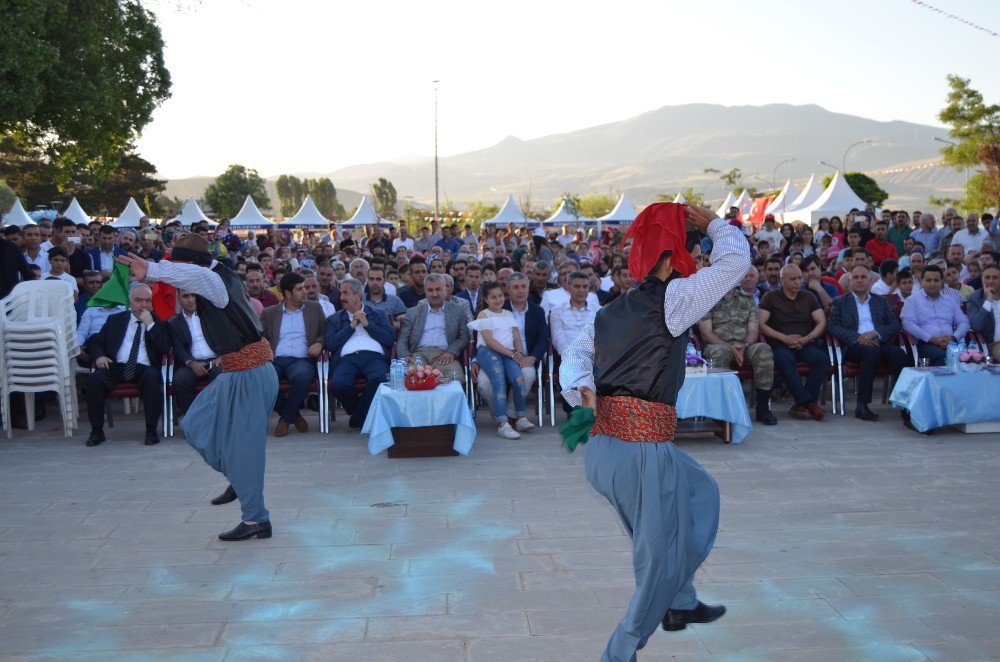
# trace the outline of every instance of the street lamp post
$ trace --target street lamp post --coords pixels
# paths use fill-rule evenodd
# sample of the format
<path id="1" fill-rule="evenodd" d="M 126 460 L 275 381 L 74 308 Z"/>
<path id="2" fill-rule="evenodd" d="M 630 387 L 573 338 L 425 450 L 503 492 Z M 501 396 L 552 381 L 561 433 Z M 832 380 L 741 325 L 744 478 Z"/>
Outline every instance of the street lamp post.
<path id="1" fill-rule="evenodd" d="M 834 165 L 828 162 L 820 160 L 818 163 L 821 165 L 824 165 L 831 168 L 836 171 L 840 170 Z"/>
<path id="2" fill-rule="evenodd" d="M 796 161 L 794 157 L 789 158 L 784 160 L 778 163 L 773 170 L 772 178 L 771 185 L 772 183 L 772 188 L 776 188 L 776 175 L 777 171 L 780 167 L 786 163 L 792 162 Z"/>
<path id="3" fill-rule="evenodd" d="M 433 80 L 434 98 L 434 172 L 435 194 L 435 201 L 434 214 L 435 220 L 439 220 L 440 209 L 439 208 L 439 174 L 438 141 L 438 90 L 439 80 Z"/>
<path id="4" fill-rule="evenodd" d="M 866 140 L 859 141 L 852 144 L 846 149 L 843 158 L 841 171 L 846 175 L 846 160 L 847 156 L 851 149 L 859 145 L 870 144 L 874 141 L 870 139 L 864 139 Z"/>

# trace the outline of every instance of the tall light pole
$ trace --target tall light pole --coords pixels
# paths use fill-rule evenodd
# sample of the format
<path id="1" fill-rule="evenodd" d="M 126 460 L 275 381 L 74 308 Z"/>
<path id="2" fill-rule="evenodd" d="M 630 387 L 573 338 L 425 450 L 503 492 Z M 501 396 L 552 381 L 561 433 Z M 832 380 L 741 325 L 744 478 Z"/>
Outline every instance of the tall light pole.
<path id="1" fill-rule="evenodd" d="M 859 141 L 852 144 L 846 149 L 843 158 L 842 167 L 841 171 L 846 175 L 846 159 L 849 152 L 855 147 L 861 145 L 868 144 L 872 144 L 874 140 L 868 139 L 864 139 L 866 140 Z"/>
<path id="2" fill-rule="evenodd" d="M 439 180 L 438 147 L 438 88 L 439 80 L 433 80 L 434 98 L 434 172 L 435 194 L 435 201 L 434 214 L 435 220 L 439 220 L 440 209 L 439 208 Z"/>
<path id="3" fill-rule="evenodd" d="M 820 160 L 818 163 L 821 165 L 824 165 L 831 168 L 835 171 L 839 171 L 839 169 L 834 165 L 828 162 Z"/>
<path id="4" fill-rule="evenodd" d="M 776 188 L 776 175 L 777 171 L 780 167 L 786 163 L 792 162 L 796 161 L 794 157 L 792 157 L 782 161 L 776 165 L 773 171 L 772 178 L 772 188 Z"/>
<path id="5" fill-rule="evenodd" d="M 932 140 L 950 145 L 953 147 L 958 147 L 958 143 L 935 136 Z M 968 185 L 969 180 L 970 176 L 969 166 L 967 165 L 965 166 L 966 176 L 966 184 Z"/>

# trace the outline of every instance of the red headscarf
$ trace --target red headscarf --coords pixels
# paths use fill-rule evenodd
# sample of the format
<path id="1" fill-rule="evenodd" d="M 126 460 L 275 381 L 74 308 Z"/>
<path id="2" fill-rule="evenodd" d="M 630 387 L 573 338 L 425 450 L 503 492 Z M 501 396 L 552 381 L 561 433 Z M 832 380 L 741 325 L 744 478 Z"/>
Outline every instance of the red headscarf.
<path id="1" fill-rule="evenodd" d="M 672 252 L 670 263 L 672 268 L 683 277 L 691 276 L 696 270 L 693 260 L 686 247 L 687 233 L 684 205 L 675 203 L 655 203 L 648 206 L 638 215 L 629 228 L 622 245 L 631 237 L 633 240 L 629 257 L 629 269 L 633 277 L 638 281 L 644 279 L 654 267 L 665 249 Z"/>

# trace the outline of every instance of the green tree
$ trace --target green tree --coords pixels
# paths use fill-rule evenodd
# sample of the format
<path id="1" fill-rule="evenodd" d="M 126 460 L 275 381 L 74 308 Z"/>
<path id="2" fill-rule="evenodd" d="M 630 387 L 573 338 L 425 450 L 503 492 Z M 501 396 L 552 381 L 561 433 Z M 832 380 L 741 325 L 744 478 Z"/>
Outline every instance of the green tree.
<path id="1" fill-rule="evenodd" d="M 276 193 L 278 198 L 279 212 L 284 218 L 296 213 L 292 206 L 291 193 L 288 175 L 282 174 L 277 179 L 275 183 Z"/>
<path id="2" fill-rule="evenodd" d="M 969 211 L 981 211 L 988 207 L 1000 206 L 1000 104 L 986 104 L 981 93 L 971 87 L 970 80 L 950 74 L 947 78 L 950 89 L 947 106 L 939 113 L 940 120 L 951 126 L 949 134 L 958 144 L 945 146 L 941 150 L 945 163 L 959 170 L 982 167 L 982 170 L 969 177 L 966 187 L 966 197 L 961 206 Z"/>
<path id="3" fill-rule="evenodd" d="M 293 213 L 300 208 L 305 196 L 305 189 L 301 180 L 295 176 L 289 176 L 288 181 L 289 181 L 290 197 L 289 201 L 290 205 L 291 213 Z"/>
<path id="4" fill-rule="evenodd" d="M 137 201 L 144 201 L 144 208 L 151 216 L 159 216 L 166 211 L 166 207 L 161 207 L 158 202 L 158 198 L 165 188 L 166 181 L 155 178 L 156 170 L 154 165 L 131 151 L 123 157 L 118 165 L 106 178 L 91 186 L 81 186 L 73 193 L 85 209 L 105 209 L 122 210 L 130 197 L 135 197 Z"/>
<path id="5" fill-rule="evenodd" d="M 382 218 L 389 219 L 394 219 L 396 216 L 397 194 L 394 186 L 389 180 L 380 177 L 377 182 L 372 185 L 373 195 L 376 202 L 376 210 Z"/>
<path id="6" fill-rule="evenodd" d="M 878 185 L 874 179 L 864 173 L 858 172 L 848 172 L 844 176 L 845 181 L 858 196 L 867 203 L 880 207 L 888 197 L 888 193 Z M 825 190 L 832 180 L 833 175 L 824 177 L 822 184 Z"/>
<path id="7" fill-rule="evenodd" d="M 705 168 L 703 173 L 710 174 L 717 174 L 723 183 L 734 195 L 738 195 L 746 187 L 743 183 L 744 176 L 740 168 L 734 167 L 728 171 L 724 172 L 716 168 Z"/>
<path id="8" fill-rule="evenodd" d="M 0 135 L 17 140 L 24 149 L 34 149 L 44 154 L 51 176 L 63 190 L 82 172 L 97 181 L 112 172 L 151 118 L 153 110 L 169 97 L 170 77 L 163 60 L 163 40 L 154 16 L 137 0 L 4 0 L 0 12 Z"/>
<path id="9" fill-rule="evenodd" d="M 617 199 L 608 194 L 596 193 L 591 193 L 581 196 L 578 200 L 577 205 L 577 209 L 581 215 L 590 218 L 597 218 L 605 215 L 611 211 L 616 203 Z"/>
<path id="10" fill-rule="evenodd" d="M 15 192 L 4 180 L 0 179 L 0 214 L 6 213 L 14 203 L 17 196 Z"/>
<path id="11" fill-rule="evenodd" d="M 248 195 L 252 196 L 258 207 L 269 208 L 271 203 L 265 189 L 264 179 L 255 171 L 237 163 L 229 166 L 225 172 L 218 176 L 212 184 L 208 186 L 205 192 L 205 203 L 221 217 L 231 217 L 239 211 Z"/>
<path id="12" fill-rule="evenodd" d="M 322 177 L 315 180 L 307 180 L 308 186 L 308 194 L 312 196 L 313 200 L 320 212 L 325 216 L 336 220 L 345 218 L 345 211 L 342 205 L 337 198 L 337 192 L 333 182 L 328 178 Z"/>
<path id="13" fill-rule="evenodd" d="M 689 187 L 680 192 L 680 194 L 684 199 L 687 204 L 699 206 L 705 206 L 704 197 L 702 193 L 695 192 L 693 188 Z M 672 202 L 675 198 L 677 194 L 658 194 L 656 197 L 658 202 Z"/>

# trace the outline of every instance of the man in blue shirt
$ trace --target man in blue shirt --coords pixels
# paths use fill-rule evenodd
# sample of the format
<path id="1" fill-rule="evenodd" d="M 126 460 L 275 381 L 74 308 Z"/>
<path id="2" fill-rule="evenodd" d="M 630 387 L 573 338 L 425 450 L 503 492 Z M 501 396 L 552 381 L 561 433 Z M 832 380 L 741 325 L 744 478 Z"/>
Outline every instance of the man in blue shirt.
<path id="1" fill-rule="evenodd" d="M 935 226 L 935 216 L 931 213 L 923 213 L 920 219 L 921 228 L 910 234 L 914 241 L 923 244 L 927 252 L 930 253 L 937 250 L 941 241 L 941 233 Z"/>
<path id="2" fill-rule="evenodd" d="M 442 238 L 435 244 L 444 250 L 450 252 L 452 259 L 456 257 L 461 247 L 460 242 L 452 236 L 451 228 L 447 226 L 443 226 L 441 229 L 442 233 Z"/>

